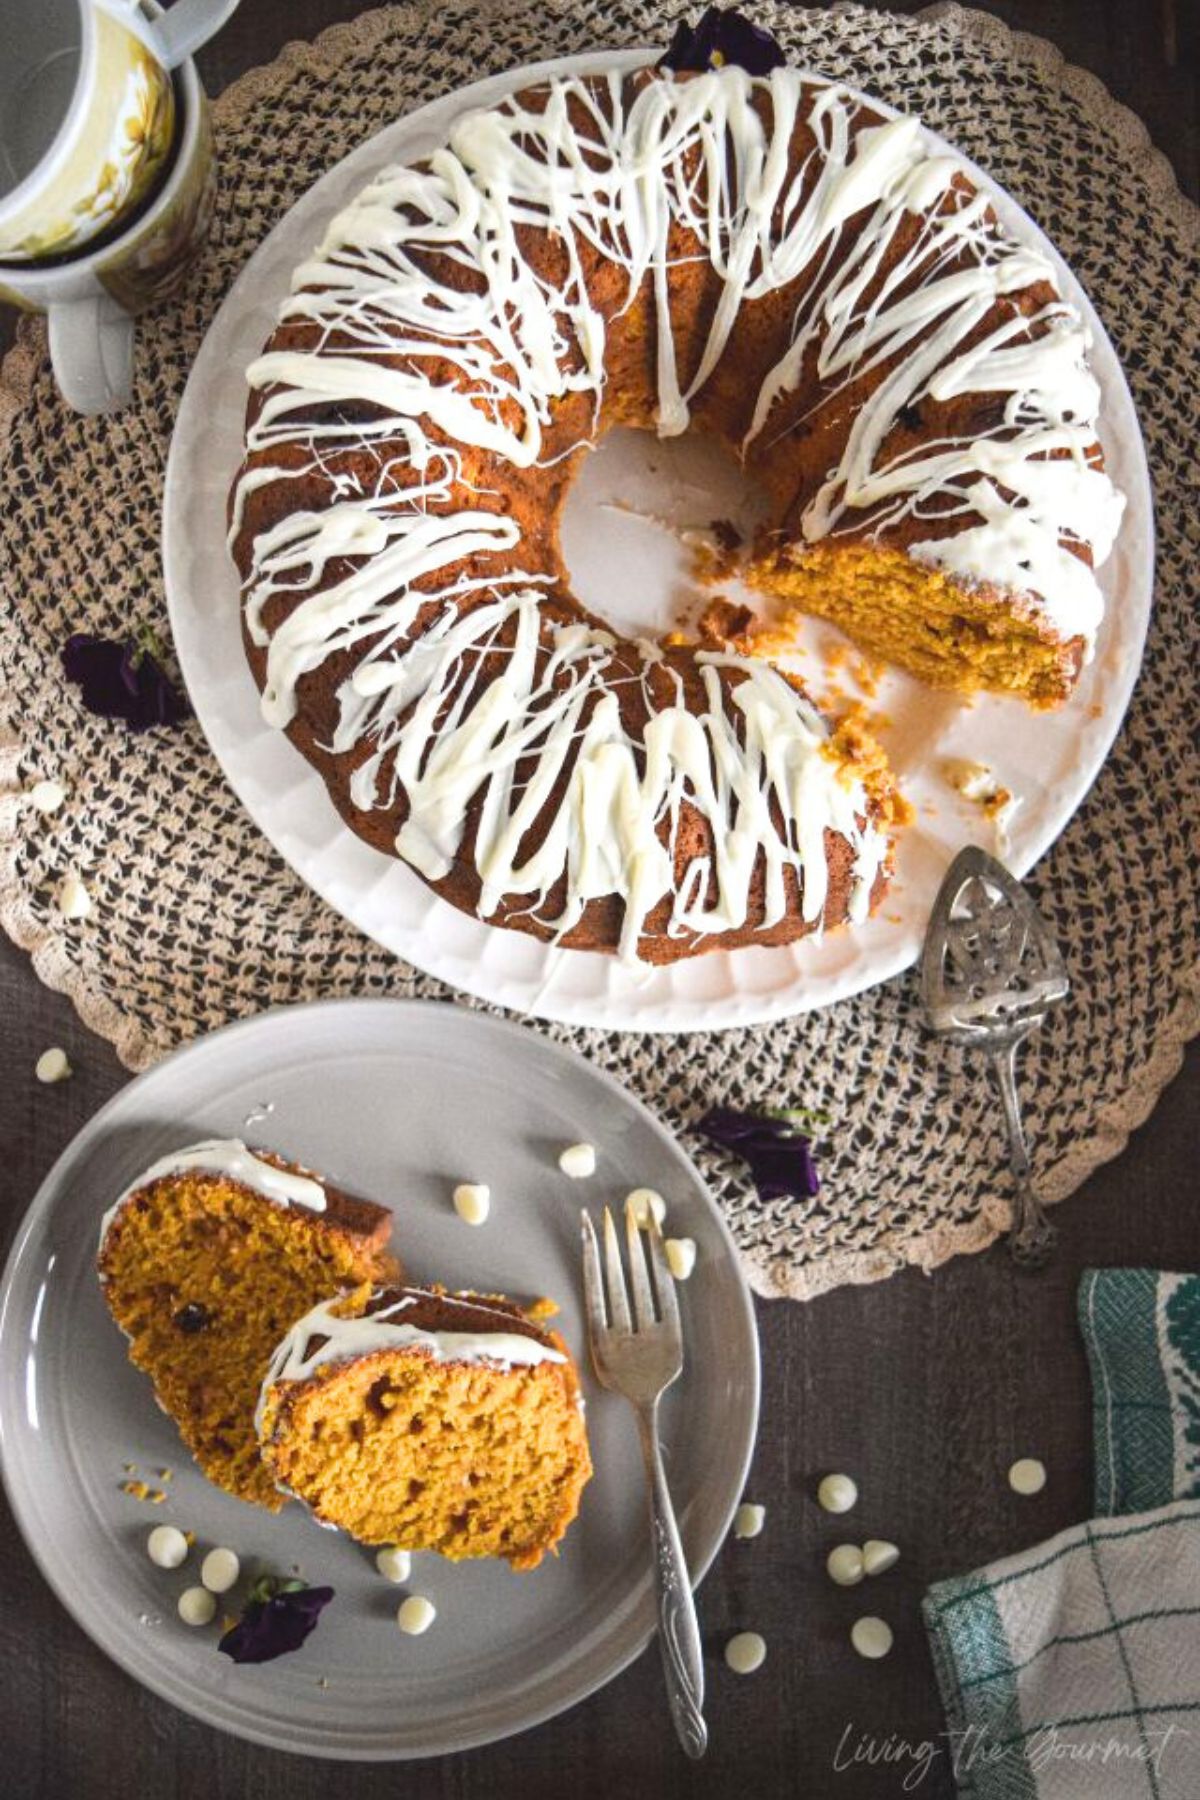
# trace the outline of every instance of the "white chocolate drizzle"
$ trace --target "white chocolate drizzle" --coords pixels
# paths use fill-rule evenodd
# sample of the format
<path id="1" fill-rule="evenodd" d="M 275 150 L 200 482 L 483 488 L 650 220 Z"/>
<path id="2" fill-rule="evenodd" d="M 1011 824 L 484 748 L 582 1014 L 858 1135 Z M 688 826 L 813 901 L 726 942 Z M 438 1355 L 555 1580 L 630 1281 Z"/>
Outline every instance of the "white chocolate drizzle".
<path id="1" fill-rule="evenodd" d="M 436 1362 L 481 1365 L 501 1369 L 568 1362 L 566 1355 L 537 1339 L 504 1329 L 513 1315 L 471 1298 L 471 1309 L 491 1313 L 501 1322 L 497 1331 L 430 1331 L 395 1318 L 421 1298 L 440 1298 L 424 1290 L 413 1290 L 379 1312 L 346 1318 L 334 1310 L 339 1303 L 337 1298 L 318 1304 L 293 1325 L 274 1353 L 260 1390 L 254 1425 L 260 1438 L 268 1390 L 278 1383 L 306 1381 L 325 1366 L 358 1359 L 381 1350 L 421 1350 Z"/>
<path id="2" fill-rule="evenodd" d="M 588 293 L 584 252 L 624 271 L 626 309 L 647 283 L 657 317 L 657 431 L 674 436 L 726 350 L 743 307 L 792 283 L 793 341 L 762 382 L 744 447 L 763 453 L 814 355 L 823 403 L 878 365 L 889 370 L 858 410 L 838 462 L 802 511 L 801 541 L 931 520 L 910 553 L 963 579 L 1029 595 L 1058 636 L 1092 641 L 1103 607 L 1094 572 L 1072 546 L 1104 559 L 1124 503 L 1095 461 L 1098 388 L 1086 365 L 1089 333 L 1074 308 L 1057 298 L 1031 320 L 1016 311 L 974 342 L 997 300 L 1054 278 L 1047 260 L 1007 236 L 956 160 L 935 149 L 914 120 L 854 125 L 862 103 L 842 89 L 784 69 L 762 81 L 730 67 L 690 79 L 558 78 L 461 118 L 424 167 L 388 167 L 337 217 L 295 278 L 279 319 L 318 328 L 313 350 L 269 350 L 247 372 L 261 400 L 234 500 L 231 542 L 239 535 L 247 494 L 266 483 L 305 479 L 305 502 L 251 544 L 245 602 L 249 638 L 267 653 L 263 717 L 281 729 L 297 715 L 297 683 L 336 654 L 359 658 L 339 689 L 332 752 L 358 752 L 349 795 L 360 811 L 407 802 L 395 850 L 430 881 L 446 878 L 461 858 L 468 804 L 479 801 L 472 855 L 481 918 L 520 906 L 557 938 L 573 929 L 589 903 L 616 894 L 625 903 L 620 955 L 634 959 L 649 915 L 668 898 L 670 937 L 744 929 L 757 870 L 766 872 L 765 929 L 787 916 L 792 872 L 806 922 L 820 924 L 827 897 L 826 829 L 852 847 L 851 920 L 863 919 L 888 847 L 860 784 L 835 766 L 822 718 L 774 669 L 751 658 L 698 654 L 705 705 L 687 704 L 678 670 L 655 644 L 620 645 L 608 632 L 546 612 L 544 573 L 512 567 L 522 539 L 515 520 L 482 507 L 462 476 L 461 445 L 492 452 L 518 469 L 541 464 L 556 404 L 573 392 L 603 399 L 607 324 Z M 693 234 L 722 282 L 694 378 L 681 383 L 672 328 L 669 235 L 680 224 Z M 904 410 L 970 393 L 1006 396 L 1002 422 L 976 436 L 893 449 Z M 681 821 L 698 813 L 708 845 L 675 880 Z M 525 228 L 553 243 L 556 275 L 535 268 L 520 247 Z M 337 464 L 339 451 L 368 449 L 379 468 L 373 483 Z M 630 730 L 617 694 L 634 683 L 647 721 Z M 301 596 L 272 631 L 263 612 L 276 594 Z M 323 475 L 329 503 L 312 510 L 313 474 Z M 769 93 L 771 128 L 755 107 Z"/>
<path id="3" fill-rule="evenodd" d="M 102 1251 L 107 1234 L 119 1211 L 134 1194 L 163 1178 L 192 1171 L 200 1171 L 221 1176 L 253 1190 L 275 1204 L 283 1206 L 297 1205 L 316 1213 L 323 1213 L 328 1205 L 325 1189 L 317 1179 L 271 1165 L 253 1152 L 240 1139 L 205 1141 L 168 1154 L 154 1163 L 133 1181 L 103 1215 L 100 1228 L 98 1253 Z"/>

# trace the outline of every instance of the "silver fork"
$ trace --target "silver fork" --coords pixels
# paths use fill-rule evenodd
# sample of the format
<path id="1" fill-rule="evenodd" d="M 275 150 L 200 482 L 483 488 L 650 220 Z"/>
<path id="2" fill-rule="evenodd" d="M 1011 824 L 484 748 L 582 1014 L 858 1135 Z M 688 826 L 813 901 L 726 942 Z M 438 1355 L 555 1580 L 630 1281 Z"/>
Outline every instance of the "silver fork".
<path id="1" fill-rule="evenodd" d="M 682 1333 L 677 1298 L 660 1231 L 652 1217 L 645 1233 L 653 1275 L 653 1289 L 633 1208 L 626 1207 L 629 1267 L 636 1323 L 631 1320 L 617 1233 L 608 1207 L 604 1214 L 607 1309 L 596 1233 L 588 1212 L 582 1211 L 583 1273 L 591 1355 L 599 1381 L 628 1400 L 635 1409 L 646 1467 L 661 1649 L 673 1722 L 686 1754 L 695 1760 L 704 1755 L 708 1736 L 702 1713 L 704 1682 L 700 1636 L 690 1583 L 663 1466 L 657 1428 L 659 1396 L 678 1378 L 683 1366 Z"/>
<path id="2" fill-rule="evenodd" d="M 1015 1190 L 1008 1247 L 1015 1262 L 1031 1269 L 1045 1264 L 1053 1249 L 1057 1235 L 1032 1189 L 1028 1151 L 1022 1126 L 1015 1074 L 1016 1051 L 1027 1036 L 1069 992 L 1069 981 L 1059 948 L 1026 893 L 1002 865 L 977 847 L 967 847 L 952 862 L 935 901 L 921 962 L 921 997 L 928 1025 L 951 1040 L 982 1049 L 989 1055 L 1000 1091 L 1008 1135 Z"/>

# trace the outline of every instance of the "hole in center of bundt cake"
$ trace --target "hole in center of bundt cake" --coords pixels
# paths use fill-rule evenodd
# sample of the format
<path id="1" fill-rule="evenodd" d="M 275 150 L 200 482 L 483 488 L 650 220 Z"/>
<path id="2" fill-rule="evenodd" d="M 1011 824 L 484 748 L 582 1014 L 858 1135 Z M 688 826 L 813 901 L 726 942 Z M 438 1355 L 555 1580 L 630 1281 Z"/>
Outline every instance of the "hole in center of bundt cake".
<path id="1" fill-rule="evenodd" d="M 718 554 L 729 525 L 744 544 L 750 542 L 765 513 L 765 496 L 726 447 L 714 438 L 694 430 L 679 438 L 660 439 L 650 432 L 618 426 L 605 433 L 596 450 L 583 457 L 568 494 L 560 525 L 560 543 L 575 595 L 590 611 L 623 634 L 657 637 L 689 626 L 711 598 L 713 589 L 700 586 L 695 567 L 707 541 Z"/>

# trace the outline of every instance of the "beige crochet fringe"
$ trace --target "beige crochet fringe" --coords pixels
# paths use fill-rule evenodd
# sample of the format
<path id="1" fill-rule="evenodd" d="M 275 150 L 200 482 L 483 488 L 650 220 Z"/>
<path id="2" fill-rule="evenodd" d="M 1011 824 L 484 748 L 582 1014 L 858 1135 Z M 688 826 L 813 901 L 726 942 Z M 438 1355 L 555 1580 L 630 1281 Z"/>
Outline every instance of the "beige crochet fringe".
<path id="1" fill-rule="evenodd" d="M 457 996 L 389 956 L 332 913 L 278 858 L 229 793 L 196 725 L 137 738 L 85 714 L 60 674 L 59 648 L 73 630 L 123 634 L 142 621 L 166 635 L 158 537 L 163 469 L 174 415 L 194 355 L 231 279 L 272 224 L 325 169 L 404 110 L 489 72 L 592 46 L 665 43 L 680 2 L 414 0 L 335 27 L 237 81 L 216 103 L 221 184 L 212 236 L 181 300 L 141 322 L 135 404 L 113 419 L 69 415 L 51 386 L 41 322 L 25 320 L 0 376 L 4 495 L 0 527 L 0 921 L 49 986 L 64 993 L 132 1070 L 146 1068 L 183 1040 L 274 1005 L 333 995 Z M 1047 43 L 950 4 L 909 19 L 849 6 L 813 12 L 755 0 L 797 63 L 838 76 L 926 119 L 997 177 L 1049 232 L 1087 287 L 1124 362 L 1140 413 L 1156 487 L 1160 541 L 1156 610 L 1132 711 L 1093 793 L 1029 883 L 1068 954 L 1074 995 L 1030 1047 L 1027 1082 L 1038 1187 L 1049 1202 L 1065 1197 L 1147 1117 L 1200 1022 L 1195 905 L 1199 774 L 1192 740 L 1200 518 L 1188 499 L 1197 431 L 1195 295 L 1200 289 L 1197 216 L 1138 120 Z M 1002 1130 L 981 1069 L 921 1033 L 911 977 L 792 1023 L 680 1040 L 535 1025 L 615 1072 L 687 1137 L 720 1196 L 752 1284 L 763 1294 L 802 1297 L 987 1246 L 1007 1221 Z M 816 1201 L 761 1203 L 740 1166 L 705 1152 L 687 1132 L 689 1120 L 714 1103 L 821 1107 L 833 1118 L 819 1149 L 823 1188 Z M 96 901 L 87 921 L 68 923 L 53 905 L 58 882 L 68 869 L 82 872 Z M 68 805 L 46 818 L 23 795 L 43 775 L 67 784 Z"/>

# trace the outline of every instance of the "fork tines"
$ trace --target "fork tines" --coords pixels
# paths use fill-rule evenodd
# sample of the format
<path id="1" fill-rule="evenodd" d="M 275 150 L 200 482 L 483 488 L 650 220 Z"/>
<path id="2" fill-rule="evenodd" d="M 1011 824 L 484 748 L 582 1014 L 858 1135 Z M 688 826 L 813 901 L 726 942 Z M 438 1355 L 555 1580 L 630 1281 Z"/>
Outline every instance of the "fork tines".
<path id="1" fill-rule="evenodd" d="M 633 1208 L 627 1205 L 626 1218 L 629 1273 L 633 1296 L 632 1319 L 617 1230 L 609 1207 L 604 1210 L 605 1280 L 601 1277 L 599 1247 L 594 1226 L 586 1209 L 582 1213 L 584 1284 L 589 1326 L 594 1337 L 605 1331 L 640 1334 L 660 1327 L 677 1334 L 681 1327 L 674 1281 L 668 1265 L 660 1229 L 652 1214 L 645 1229 L 638 1226 Z"/>

